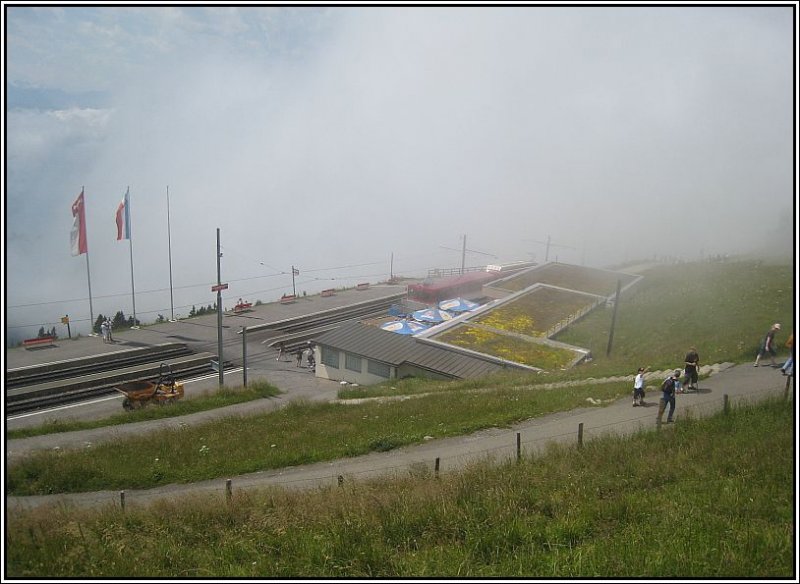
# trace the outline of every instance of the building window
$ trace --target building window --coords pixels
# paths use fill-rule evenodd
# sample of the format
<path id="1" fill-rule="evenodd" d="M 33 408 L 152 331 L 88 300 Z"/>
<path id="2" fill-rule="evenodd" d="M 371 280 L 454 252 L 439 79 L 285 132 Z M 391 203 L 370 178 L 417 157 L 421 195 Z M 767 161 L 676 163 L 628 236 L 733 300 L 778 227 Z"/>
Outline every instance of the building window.
<path id="1" fill-rule="evenodd" d="M 368 372 L 371 374 L 382 377 L 388 379 L 390 378 L 390 366 L 386 364 L 370 360 L 368 360 Z"/>
<path id="2" fill-rule="evenodd" d="M 345 355 L 345 365 L 346 369 L 360 373 L 362 368 L 361 361 L 362 361 L 360 357 L 347 353 Z"/>
<path id="3" fill-rule="evenodd" d="M 321 348 L 321 360 L 324 365 L 334 368 L 339 369 L 339 352 L 326 346 L 322 345 Z"/>

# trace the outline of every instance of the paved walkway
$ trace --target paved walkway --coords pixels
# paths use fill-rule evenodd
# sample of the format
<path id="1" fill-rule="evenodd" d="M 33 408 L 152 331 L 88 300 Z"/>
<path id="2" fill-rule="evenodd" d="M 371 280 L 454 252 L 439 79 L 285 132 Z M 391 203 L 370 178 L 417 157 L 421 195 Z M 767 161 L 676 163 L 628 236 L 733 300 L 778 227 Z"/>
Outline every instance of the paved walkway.
<path id="1" fill-rule="evenodd" d="M 232 490 L 277 486 L 298 489 L 314 488 L 385 476 L 406 476 L 410 473 L 431 473 L 436 471 L 437 461 L 439 472 L 447 472 L 481 460 L 504 461 L 516 456 L 518 434 L 522 456 L 540 453 L 551 443 L 577 443 L 580 424 L 584 442 L 611 433 L 628 435 L 641 430 L 656 429 L 659 391 L 649 391 L 645 407 L 632 407 L 630 397 L 604 405 L 589 398 L 586 407 L 527 420 L 510 428 L 495 428 L 464 436 L 430 440 L 424 443 L 385 452 L 294 467 L 258 472 L 230 478 Z M 726 394 L 731 405 L 784 395 L 788 380 L 775 368 L 724 364 L 716 368 L 719 372 L 700 382 L 701 391 L 677 395 L 676 424 L 689 417 L 706 416 L 722 410 Z M 115 437 L 129 433 L 139 434 L 153 428 L 200 422 L 215 417 L 254 413 L 255 404 L 251 403 L 175 419 L 141 423 L 107 429 L 53 435 L 7 442 L 7 461 L 39 448 L 86 446 L 84 442 L 102 439 L 102 431 Z M 44 504 L 59 503 L 87 507 L 120 504 L 120 491 L 98 492 L 25 497 L 6 496 L 7 510 L 36 507 Z M 148 504 L 162 498 L 203 492 L 225 494 L 227 477 L 190 484 L 176 484 L 145 490 L 125 491 L 125 505 Z M 286 402 L 277 397 L 273 400 L 259 400 L 265 409 L 279 407 Z M 790 407 L 794 407 L 793 383 L 789 390 Z M 651 379 L 665 376 L 666 372 L 651 373 Z M 668 431 L 671 425 L 663 425 L 661 431 Z"/>

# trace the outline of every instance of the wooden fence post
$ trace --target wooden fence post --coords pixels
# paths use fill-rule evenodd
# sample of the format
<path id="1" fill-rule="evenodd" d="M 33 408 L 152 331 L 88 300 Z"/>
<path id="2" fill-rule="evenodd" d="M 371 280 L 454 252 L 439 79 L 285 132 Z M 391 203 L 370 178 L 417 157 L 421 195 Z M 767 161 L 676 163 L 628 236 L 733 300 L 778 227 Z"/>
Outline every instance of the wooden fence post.
<path id="1" fill-rule="evenodd" d="M 226 483 L 226 499 L 229 503 L 230 502 L 232 498 L 232 480 L 227 478 Z"/>
<path id="2" fill-rule="evenodd" d="M 436 457 L 435 462 L 435 477 L 438 478 L 439 478 L 440 461 L 440 457 Z"/>
<path id="3" fill-rule="evenodd" d="M 583 438 L 584 424 L 581 422 L 578 427 L 578 446 L 581 447 L 583 446 Z"/>
<path id="4" fill-rule="evenodd" d="M 125 492 L 126 491 L 122 490 L 120 492 L 120 500 L 121 508 L 124 512 L 125 508 Z"/>
<path id="5" fill-rule="evenodd" d="M 521 435 L 518 431 L 516 434 L 516 458 L 518 464 L 521 460 Z"/>

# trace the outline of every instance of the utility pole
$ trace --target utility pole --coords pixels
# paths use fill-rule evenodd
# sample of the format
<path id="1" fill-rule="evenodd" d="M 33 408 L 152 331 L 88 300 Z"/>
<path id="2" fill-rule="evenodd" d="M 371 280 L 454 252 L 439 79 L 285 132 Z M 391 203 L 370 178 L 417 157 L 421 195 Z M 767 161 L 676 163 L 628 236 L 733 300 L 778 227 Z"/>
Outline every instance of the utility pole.
<path id="1" fill-rule="evenodd" d="M 621 287 L 621 280 L 617 280 L 617 285 L 612 316 L 612 320 L 607 347 L 606 356 L 608 357 L 611 352 L 614 333 L 616 319 L 619 302 Z"/>
<path id="2" fill-rule="evenodd" d="M 220 229 L 216 228 L 217 248 L 217 314 L 218 336 L 218 361 L 219 385 L 222 386 L 224 382 L 223 365 L 224 361 L 223 352 L 222 323 L 222 301 L 221 262 Z"/>
<path id="3" fill-rule="evenodd" d="M 463 235 L 462 253 L 461 274 L 462 276 L 464 273 L 465 265 L 466 243 L 466 234 Z"/>
<path id="4" fill-rule="evenodd" d="M 390 259 L 390 282 L 393 281 L 393 252 L 391 252 Z"/>
<path id="5" fill-rule="evenodd" d="M 292 277 L 293 295 L 296 296 L 295 277 L 296 274 L 299 273 L 299 270 L 295 270 L 297 269 L 292 265 Z"/>

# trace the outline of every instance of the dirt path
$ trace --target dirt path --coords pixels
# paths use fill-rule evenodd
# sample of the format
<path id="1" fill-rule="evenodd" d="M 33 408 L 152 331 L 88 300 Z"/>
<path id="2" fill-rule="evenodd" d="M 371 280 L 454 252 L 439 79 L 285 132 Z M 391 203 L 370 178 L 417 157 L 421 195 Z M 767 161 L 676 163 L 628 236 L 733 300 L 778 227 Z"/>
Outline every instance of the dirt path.
<path id="1" fill-rule="evenodd" d="M 447 472 L 479 460 L 505 460 L 516 455 L 518 439 L 522 456 L 542 452 L 550 443 L 576 443 L 580 431 L 584 442 L 609 433 L 627 435 L 637 431 L 656 428 L 658 392 L 648 392 L 648 407 L 632 408 L 628 397 L 599 408 L 599 403 L 587 400 L 587 407 L 528 420 L 509 428 L 495 428 L 464 436 L 430 440 L 423 443 L 385 452 L 294 467 L 259 472 L 230 478 L 231 490 L 273 486 L 297 489 L 313 488 L 375 477 L 437 472 Z M 775 368 L 722 364 L 716 368 L 717 372 L 701 382 L 701 392 L 678 395 L 677 400 L 676 423 L 687 416 L 700 417 L 722 410 L 726 400 L 733 405 L 784 395 L 787 380 Z M 87 506 L 120 504 L 120 491 L 101 492 L 25 497 L 6 496 L 7 510 L 34 507 L 53 503 Z M 125 505 L 141 505 L 178 494 L 212 492 L 224 497 L 227 477 L 189 484 L 171 485 L 145 490 L 132 490 L 125 493 Z M 139 428 L 122 430 L 118 427 L 90 431 L 96 440 L 105 433 L 116 438 L 121 432 L 142 433 L 144 424 L 155 426 L 168 424 L 199 423 L 215 417 L 243 415 L 241 405 L 176 419 L 129 425 Z M 32 439 L 9 441 L 12 458 L 42 447 L 45 442 L 21 444 Z M 76 431 L 77 436 L 57 435 L 38 438 L 77 446 L 90 435 Z M 264 409 L 279 407 L 286 402 L 265 399 Z M 597 383 L 633 378 L 624 377 L 593 381 Z M 663 378 L 660 372 L 652 372 L 650 380 Z M 252 403 L 246 413 L 254 413 Z"/>

